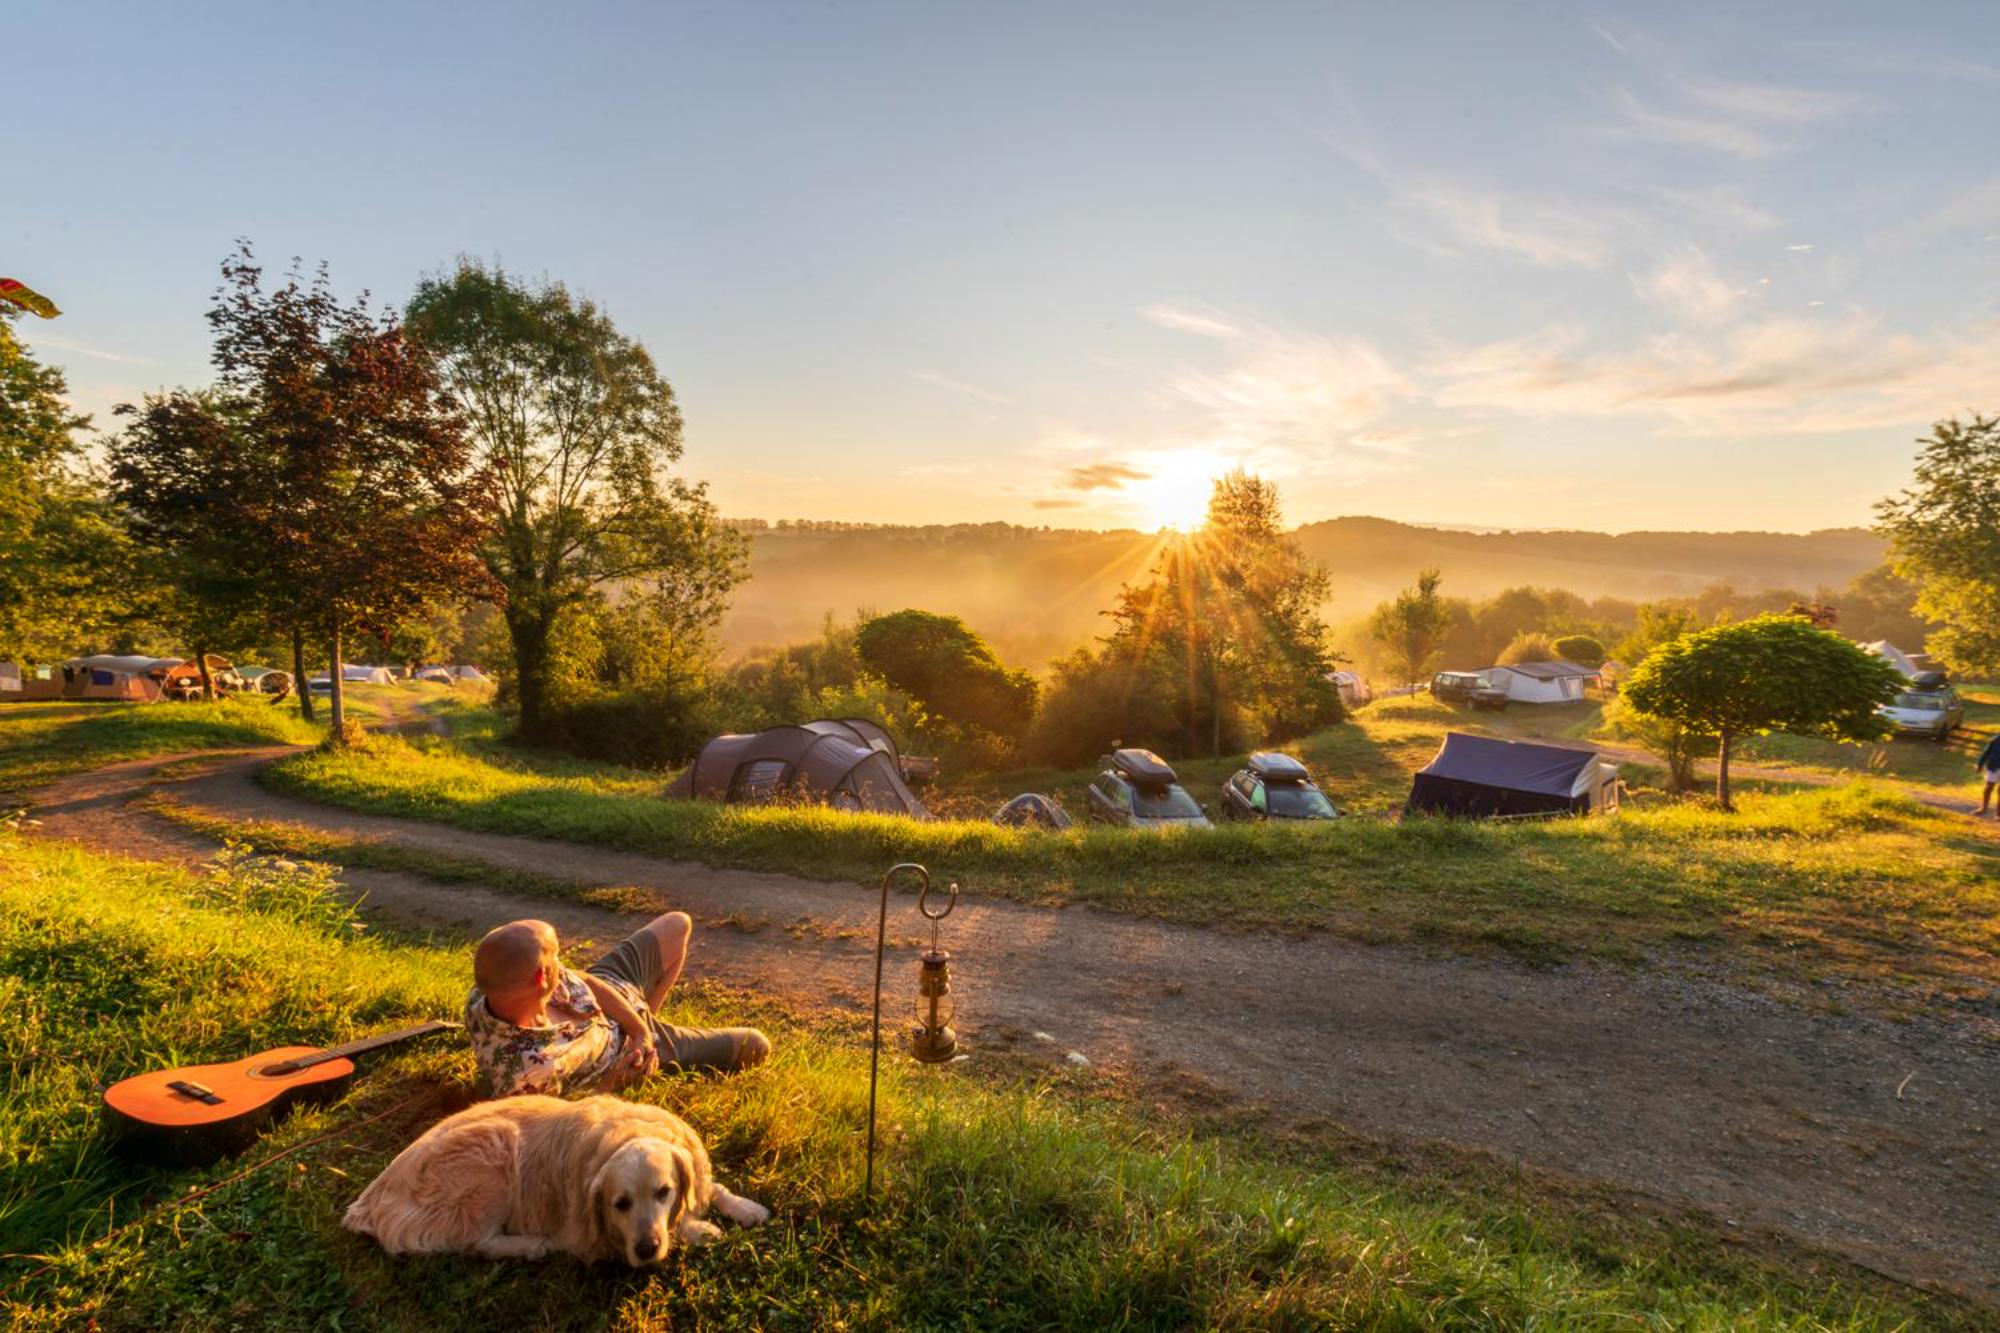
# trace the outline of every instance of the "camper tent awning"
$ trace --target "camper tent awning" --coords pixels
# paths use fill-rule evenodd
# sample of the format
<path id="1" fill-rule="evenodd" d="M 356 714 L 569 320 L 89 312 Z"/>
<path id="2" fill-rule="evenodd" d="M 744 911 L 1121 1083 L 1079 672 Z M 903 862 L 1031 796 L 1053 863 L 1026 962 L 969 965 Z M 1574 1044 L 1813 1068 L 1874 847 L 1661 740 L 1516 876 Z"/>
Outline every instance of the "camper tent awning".
<path id="1" fill-rule="evenodd" d="M 1439 814 L 1495 815 L 1587 812 L 1603 804 L 1602 788 L 1613 781 L 1612 770 L 1593 751 L 1502 740 L 1456 732 L 1448 733 L 1435 759 L 1414 777 L 1408 809 Z"/>

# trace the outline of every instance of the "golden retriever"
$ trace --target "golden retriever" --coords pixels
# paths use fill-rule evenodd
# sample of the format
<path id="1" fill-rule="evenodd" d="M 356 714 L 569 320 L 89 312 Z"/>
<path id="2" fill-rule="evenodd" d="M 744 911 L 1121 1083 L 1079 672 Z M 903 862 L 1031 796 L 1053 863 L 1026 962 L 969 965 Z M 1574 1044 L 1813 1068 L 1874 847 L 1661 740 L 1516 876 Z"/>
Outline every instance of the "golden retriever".
<path id="1" fill-rule="evenodd" d="M 586 1261 L 619 1258 L 634 1268 L 661 1261 L 675 1240 L 692 1245 L 722 1234 L 701 1216 L 711 1207 L 744 1227 L 768 1220 L 767 1208 L 730 1192 L 712 1179 L 710 1159 L 698 1134 L 680 1118 L 659 1108 L 601 1095 L 573 1102 L 546 1096 L 520 1096 L 476 1105 L 439 1122 L 400 1153 L 347 1209 L 343 1226 L 374 1238 L 390 1254 L 457 1252 L 492 1258 L 536 1259 L 560 1251 Z"/>

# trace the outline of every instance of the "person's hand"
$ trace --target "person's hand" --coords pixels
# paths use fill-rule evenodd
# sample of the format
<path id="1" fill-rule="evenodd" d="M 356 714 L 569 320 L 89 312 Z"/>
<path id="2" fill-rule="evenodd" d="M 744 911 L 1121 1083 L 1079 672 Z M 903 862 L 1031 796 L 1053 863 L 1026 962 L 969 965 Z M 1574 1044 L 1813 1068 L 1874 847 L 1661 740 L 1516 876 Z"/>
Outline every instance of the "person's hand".
<path id="1" fill-rule="evenodd" d="M 651 1038 L 651 1034 L 635 1035 L 628 1032 L 624 1049 L 618 1065 L 621 1084 L 636 1082 L 656 1071 L 659 1063 L 657 1050 Z"/>

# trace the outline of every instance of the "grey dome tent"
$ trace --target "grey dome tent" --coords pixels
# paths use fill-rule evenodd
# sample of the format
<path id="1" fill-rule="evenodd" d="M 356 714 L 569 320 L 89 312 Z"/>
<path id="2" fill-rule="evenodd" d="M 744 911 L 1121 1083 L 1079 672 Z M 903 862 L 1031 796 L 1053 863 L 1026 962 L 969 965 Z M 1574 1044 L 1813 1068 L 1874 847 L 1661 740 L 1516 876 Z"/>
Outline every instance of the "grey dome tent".
<path id="1" fill-rule="evenodd" d="M 1593 751 L 1505 740 L 1454 732 L 1447 734 L 1435 759 L 1415 776 L 1405 812 L 1479 817 L 1593 813 L 1618 806 L 1616 768 Z"/>
<path id="2" fill-rule="evenodd" d="M 929 812 L 906 784 L 895 742 L 883 728 L 865 719 L 823 719 L 800 725 L 781 726 L 752 734 L 724 734 L 707 742 L 687 769 L 669 786 L 668 797 L 744 803 L 797 795 L 843 809 L 929 818 Z"/>

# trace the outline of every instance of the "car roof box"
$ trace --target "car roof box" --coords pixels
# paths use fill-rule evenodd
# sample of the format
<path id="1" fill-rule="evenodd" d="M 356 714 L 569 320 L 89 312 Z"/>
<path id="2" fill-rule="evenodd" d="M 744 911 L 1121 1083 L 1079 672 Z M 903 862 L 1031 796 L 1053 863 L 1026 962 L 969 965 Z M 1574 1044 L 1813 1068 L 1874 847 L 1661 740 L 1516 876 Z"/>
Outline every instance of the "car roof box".
<path id="1" fill-rule="evenodd" d="M 1947 682 L 1947 672 L 1940 670 L 1931 670 L 1916 673 L 1911 680 L 1912 687 L 1922 690 L 1933 690 L 1943 688 Z"/>
<path id="2" fill-rule="evenodd" d="M 1120 748 L 1111 754 L 1111 765 L 1121 774 L 1141 785 L 1165 785 L 1177 781 L 1175 770 L 1159 756 L 1150 750 L 1139 748 Z"/>
<path id="3" fill-rule="evenodd" d="M 1289 755 L 1278 752 L 1256 752 L 1249 756 L 1247 767 L 1257 777 L 1268 782 L 1305 782 L 1310 780 L 1309 771 L 1300 761 Z"/>

